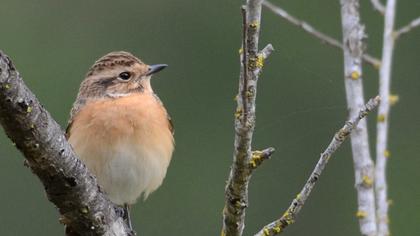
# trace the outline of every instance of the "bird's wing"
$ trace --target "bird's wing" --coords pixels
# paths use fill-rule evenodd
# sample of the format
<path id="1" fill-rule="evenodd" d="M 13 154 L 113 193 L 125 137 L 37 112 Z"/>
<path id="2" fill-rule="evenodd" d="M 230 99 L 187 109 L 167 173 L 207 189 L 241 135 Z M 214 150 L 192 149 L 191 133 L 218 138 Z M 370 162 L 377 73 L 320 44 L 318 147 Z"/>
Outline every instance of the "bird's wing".
<path id="1" fill-rule="evenodd" d="M 168 121 L 168 125 L 171 132 L 173 136 L 175 131 L 173 122 L 170 116 L 169 115 L 168 113 L 167 117 Z"/>
<path id="2" fill-rule="evenodd" d="M 86 103 L 87 101 L 85 98 L 81 97 L 79 98 L 78 96 L 78 100 L 77 98 L 75 103 L 74 103 L 70 113 L 70 117 L 68 122 L 67 127 L 65 131 L 65 135 L 67 139 L 69 138 L 71 134 L 70 133 L 73 122 L 76 115 Z"/>
<path id="3" fill-rule="evenodd" d="M 66 139 L 69 139 L 70 135 L 70 132 L 73 122 L 71 118 L 68 122 L 65 132 L 65 135 Z"/>
<path id="4" fill-rule="evenodd" d="M 165 107 L 164 110 L 165 110 L 167 114 L 168 126 L 172 134 L 174 134 L 174 125 L 172 120 L 170 116 L 166 110 Z M 164 107 L 163 104 L 159 97 L 158 98 L 157 94 L 153 93 L 154 98 L 159 102 L 162 107 Z"/>

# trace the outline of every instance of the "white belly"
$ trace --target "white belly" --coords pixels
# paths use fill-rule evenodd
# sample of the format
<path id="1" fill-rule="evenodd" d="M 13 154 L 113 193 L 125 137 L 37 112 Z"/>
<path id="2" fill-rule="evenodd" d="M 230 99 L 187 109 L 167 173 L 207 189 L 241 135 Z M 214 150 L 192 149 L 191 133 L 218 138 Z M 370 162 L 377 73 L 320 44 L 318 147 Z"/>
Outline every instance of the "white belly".
<path id="1" fill-rule="evenodd" d="M 92 144 L 88 139 L 80 140 L 80 142 L 75 142 L 70 139 L 74 149 L 89 169 L 97 178 L 99 184 L 107 194 L 111 201 L 117 204 L 122 205 L 126 203 L 131 204 L 135 203 L 137 198 L 143 193 L 144 200 L 152 192 L 160 186 L 165 176 L 170 160 L 170 154 L 159 146 L 153 147 L 141 145 L 123 139 L 112 145 L 107 145 L 97 146 L 98 138 Z"/>
<path id="2" fill-rule="evenodd" d="M 108 161 L 103 163 L 103 172 L 98 175 L 98 181 L 107 193 L 110 199 L 114 202 L 120 205 L 124 203 L 133 204 L 139 196 L 143 193 L 144 199 L 152 192 L 160 186 L 165 176 L 169 161 L 165 154 L 161 153 L 157 150 L 153 151 L 153 150 L 146 151 L 130 144 L 118 144 L 112 148 L 108 152 L 104 152 L 102 158 L 108 159 Z M 89 160 L 86 160 L 87 164 L 89 165 Z"/>

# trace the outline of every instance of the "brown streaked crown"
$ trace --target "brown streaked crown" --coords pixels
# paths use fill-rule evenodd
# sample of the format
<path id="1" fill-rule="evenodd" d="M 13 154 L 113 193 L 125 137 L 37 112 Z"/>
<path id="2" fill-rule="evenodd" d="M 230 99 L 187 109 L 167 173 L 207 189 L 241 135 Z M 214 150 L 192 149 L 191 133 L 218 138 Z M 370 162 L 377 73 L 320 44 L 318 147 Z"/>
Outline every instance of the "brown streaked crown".
<path id="1" fill-rule="evenodd" d="M 129 52 L 121 51 L 116 51 L 107 54 L 96 61 L 86 74 L 86 77 L 91 76 L 105 69 L 111 69 L 117 66 L 127 66 L 127 67 L 131 66 L 136 63 L 143 64 L 144 64 L 141 60 L 130 53 Z"/>

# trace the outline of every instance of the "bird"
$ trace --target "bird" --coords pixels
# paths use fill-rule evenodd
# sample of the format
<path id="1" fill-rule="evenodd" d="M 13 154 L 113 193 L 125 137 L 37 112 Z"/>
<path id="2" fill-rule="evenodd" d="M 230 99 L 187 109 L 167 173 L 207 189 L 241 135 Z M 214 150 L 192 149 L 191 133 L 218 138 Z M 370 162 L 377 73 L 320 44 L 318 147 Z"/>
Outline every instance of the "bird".
<path id="1" fill-rule="evenodd" d="M 154 92 L 151 85 L 151 76 L 166 68 L 167 64 L 160 64 L 148 65 L 132 54 L 124 51 L 111 52 L 100 58 L 91 66 L 80 86 L 77 96 L 70 113 L 70 117 L 66 131 L 68 141 L 77 155 L 95 177 L 101 189 L 113 203 L 120 207 L 124 219 L 129 227 L 133 231 L 129 210 L 130 206 L 136 203 L 137 199 L 142 196 L 144 200 L 161 185 L 166 175 L 174 149 L 174 131 L 172 121 L 159 97 Z"/>

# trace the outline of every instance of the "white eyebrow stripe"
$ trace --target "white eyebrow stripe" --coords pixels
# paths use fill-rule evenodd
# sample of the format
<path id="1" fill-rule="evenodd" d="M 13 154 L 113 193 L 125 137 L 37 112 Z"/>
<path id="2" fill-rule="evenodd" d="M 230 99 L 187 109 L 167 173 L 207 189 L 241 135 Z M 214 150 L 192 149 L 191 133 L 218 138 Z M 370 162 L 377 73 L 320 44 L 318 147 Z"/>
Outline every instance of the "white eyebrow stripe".
<path id="1" fill-rule="evenodd" d="M 131 95 L 131 93 L 107 93 L 106 95 L 112 98 L 116 98 L 125 97 Z"/>

